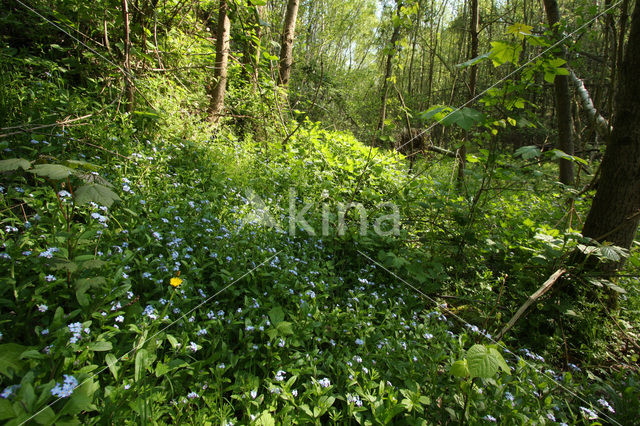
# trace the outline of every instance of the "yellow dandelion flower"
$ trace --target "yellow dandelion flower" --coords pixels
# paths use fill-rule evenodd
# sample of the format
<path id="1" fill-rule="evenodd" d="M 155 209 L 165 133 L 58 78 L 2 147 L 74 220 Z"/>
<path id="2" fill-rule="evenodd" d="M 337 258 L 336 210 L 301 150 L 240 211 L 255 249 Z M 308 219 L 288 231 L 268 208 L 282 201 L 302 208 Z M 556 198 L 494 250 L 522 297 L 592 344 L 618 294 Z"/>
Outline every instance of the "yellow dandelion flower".
<path id="1" fill-rule="evenodd" d="M 176 287 L 180 286 L 183 281 L 182 279 L 177 277 L 173 277 L 172 279 L 171 277 L 170 284 L 171 286 Z"/>

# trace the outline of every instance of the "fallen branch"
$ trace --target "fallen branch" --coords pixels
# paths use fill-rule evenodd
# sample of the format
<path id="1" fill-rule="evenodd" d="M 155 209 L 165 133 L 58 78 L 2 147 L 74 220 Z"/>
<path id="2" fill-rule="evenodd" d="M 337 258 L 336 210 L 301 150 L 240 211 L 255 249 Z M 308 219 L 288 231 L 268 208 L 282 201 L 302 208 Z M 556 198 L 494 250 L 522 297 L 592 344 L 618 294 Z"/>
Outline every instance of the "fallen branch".
<path id="1" fill-rule="evenodd" d="M 496 340 L 501 340 L 504 335 L 509 331 L 532 304 L 549 290 L 566 271 L 566 269 L 562 268 L 554 272 L 536 292 L 530 296 L 526 302 L 521 307 L 502 330 L 496 337 Z"/>
<path id="2" fill-rule="evenodd" d="M 577 77 L 571 69 L 570 74 L 570 78 L 582 103 L 583 108 L 587 113 L 599 136 L 600 136 L 607 141 L 612 130 L 607 119 L 606 119 L 600 114 L 598 112 L 595 107 L 588 91 L 585 86 L 583 81 Z"/>

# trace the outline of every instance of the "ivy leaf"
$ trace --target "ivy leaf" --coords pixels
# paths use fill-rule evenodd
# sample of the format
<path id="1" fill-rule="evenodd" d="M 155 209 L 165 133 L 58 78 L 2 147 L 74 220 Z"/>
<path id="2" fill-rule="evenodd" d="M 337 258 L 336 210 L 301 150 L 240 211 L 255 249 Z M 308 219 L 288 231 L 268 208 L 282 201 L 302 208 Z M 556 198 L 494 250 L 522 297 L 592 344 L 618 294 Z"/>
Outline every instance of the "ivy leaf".
<path id="1" fill-rule="evenodd" d="M 27 170 L 31 167 L 31 163 L 27 160 L 22 158 L 11 158 L 13 159 L 0 160 L 0 172 L 4 172 L 16 170 L 21 167 L 23 170 Z"/>
<path id="2" fill-rule="evenodd" d="M 485 117 L 482 113 L 472 108 L 465 107 L 459 110 L 453 112 L 441 120 L 441 123 L 446 126 L 452 124 L 456 124 L 462 128 L 467 131 L 480 122 L 484 121 Z"/>
<path id="3" fill-rule="evenodd" d="M 59 164 L 40 164 L 34 166 L 33 171 L 35 174 L 55 180 L 60 180 L 66 178 L 71 175 L 74 171 L 70 168 Z"/>
<path id="4" fill-rule="evenodd" d="M 120 199 L 117 194 L 107 187 L 103 185 L 94 183 L 90 183 L 77 188 L 75 192 L 75 199 L 78 204 L 86 204 L 92 201 L 98 204 L 110 207 L 114 201 L 119 201 Z"/>

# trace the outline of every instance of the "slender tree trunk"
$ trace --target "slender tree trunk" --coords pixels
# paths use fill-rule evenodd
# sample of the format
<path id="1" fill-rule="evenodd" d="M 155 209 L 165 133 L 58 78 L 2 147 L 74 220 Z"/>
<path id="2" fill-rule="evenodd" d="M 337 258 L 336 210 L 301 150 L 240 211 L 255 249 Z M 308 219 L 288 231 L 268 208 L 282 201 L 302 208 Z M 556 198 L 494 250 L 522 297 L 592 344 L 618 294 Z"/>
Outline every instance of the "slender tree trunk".
<path id="1" fill-rule="evenodd" d="M 132 112 L 134 107 L 134 87 L 131 78 L 130 47 L 131 49 L 130 32 L 129 21 L 128 0 L 121 0 L 124 25 L 124 58 L 123 63 L 125 74 L 125 87 L 127 99 L 126 108 L 126 112 Z"/>
<path id="2" fill-rule="evenodd" d="M 253 34 L 256 39 L 251 39 L 246 43 L 244 55 L 245 75 L 248 76 L 252 84 L 254 94 L 257 89 L 257 85 L 259 74 L 259 69 L 261 50 L 262 27 L 261 23 L 264 16 L 264 6 L 255 6 L 253 10 L 253 18 L 255 22 L 252 25 Z"/>
<path id="3" fill-rule="evenodd" d="M 554 82 L 554 87 L 556 106 L 556 113 L 558 129 L 558 148 L 569 155 L 574 155 L 571 125 L 571 100 L 569 88 L 569 78 L 565 75 L 556 75 Z M 543 0 L 549 25 L 553 30 L 558 40 L 561 36 L 556 25 L 560 20 L 560 14 L 557 0 Z M 559 164 L 559 179 L 563 184 L 570 185 L 574 184 L 574 171 L 573 162 L 565 159 L 560 159 Z"/>
<path id="4" fill-rule="evenodd" d="M 618 82 L 613 130 L 601 166 L 601 176 L 596 194 L 582 231 L 583 235 L 602 242 L 606 241 L 624 248 L 630 248 L 635 236 L 640 220 L 640 82 L 637 73 L 640 68 L 640 3 L 636 2 L 632 17 L 631 29 L 619 76 Z M 613 269 L 621 267 L 624 261 L 608 266 Z"/>
<path id="5" fill-rule="evenodd" d="M 229 47 L 230 29 L 230 22 L 228 14 L 228 5 L 227 0 L 220 0 L 216 37 L 216 56 L 214 76 L 215 81 L 212 92 L 210 107 L 210 121 L 217 123 L 224 108 L 224 99 L 226 88 Z"/>
<path id="6" fill-rule="evenodd" d="M 293 55 L 292 53 L 295 36 L 295 31 L 297 16 L 299 5 L 299 0 L 289 0 L 287 7 L 283 29 L 281 43 L 281 48 L 279 70 L 279 85 L 284 86 L 288 85 L 290 78 L 291 68 L 293 61 Z"/>
<path id="7" fill-rule="evenodd" d="M 477 57 L 479 52 L 479 42 L 478 38 L 479 28 L 479 7 L 478 0 L 471 0 L 471 13 L 470 36 L 470 44 L 469 59 Z M 469 138 L 468 132 L 466 132 L 464 141 L 458 152 L 458 164 L 457 185 L 462 186 L 464 179 L 464 171 L 466 167 L 466 158 L 467 150 L 466 145 Z M 477 81 L 477 65 L 470 66 L 469 75 L 469 99 L 473 99 L 475 96 Z"/>
<path id="8" fill-rule="evenodd" d="M 386 118 L 386 106 L 389 89 L 389 79 L 392 73 L 393 58 L 395 55 L 396 45 L 400 32 L 400 24 L 394 26 L 394 27 L 390 42 L 390 48 L 386 60 L 385 73 L 383 79 L 383 84 L 381 94 L 381 104 L 378 124 L 375 130 L 379 131 L 383 129 Z M 402 2 L 401 0 L 397 0 L 396 16 L 400 17 Z"/>

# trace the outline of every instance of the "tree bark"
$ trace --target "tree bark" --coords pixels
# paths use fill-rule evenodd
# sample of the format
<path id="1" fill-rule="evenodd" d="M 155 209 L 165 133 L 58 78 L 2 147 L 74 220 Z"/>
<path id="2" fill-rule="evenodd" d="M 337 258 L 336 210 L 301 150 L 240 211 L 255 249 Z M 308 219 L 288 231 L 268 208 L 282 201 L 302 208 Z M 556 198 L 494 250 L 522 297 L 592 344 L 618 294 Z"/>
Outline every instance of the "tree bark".
<path id="1" fill-rule="evenodd" d="M 123 63 L 125 74 L 125 89 L 127 98 L 126 107 L 126 112 L 132 112 L 134 107 L 134 87 L 131 78 L 130 47 L 131 49 L 130 32 L 129 21 L 128 0 L 121 0 L 124 25 L 124 56 Z"/>
<path id="2" fill-rule="evenodd" d="M 620 68 L 620 74 L 618 82 L 613 130 L 601 166 L 601 177 L 595 197 L 583 228 L 583 235 L 602 242 L 606 241 L 629 250 L 634 239 L 640 219 L 640 80 L 637 75 L 637 71 L 640 67 L 640 3 L 637 2 L 633 13 L 630 33 L 624 58 Z M 613 268 L 620 268 L 625 260 L 616 263 Z"/>
<path id="3" fill-rule="evenodd" d="M 478 37 L 479 29 L 479 7 L 478 0 L 471 0 L 471 5 L 470 44 L 469 59 L 477 57 L 479 52 L 479 41 Z M 468 139 L 468 131 L 465 134 L 465 139 L 458 151 L 458 162 L 457 185 L 461 187 L 464 181 L 464 171 L 466 167 L 466 158 L 467 150 L 466 146 Z M 475 96 L 477 81 L 477 65 L 470 66 L 469 75 L 469 99 L 473 99 Z"/>
<path id="4" fill-rule="evenodd" d="M 571 124 L 571 100 L 569 88 L 569 78 L 565 75 L 556 75 L 554 82 L 554 86 L 558 132 L 558 148 L 569 155 L 574 155 Z M 558 30 L 557 24 L 560 22 L 560 14 L 557 0 L 543 0 L 549 26 L 553 29 L 556 39 L 560 39 L 561 35 Z M 574 171 L 573 162 L 565 159 L 559 159 L 559 179 L 562 184 L 571 185 L 574 183 Z M 562 56 L 565 56 L 563 51 Z"/>
<path id="5" fill-rule="evenodd" d="M 219 15 L 218 15 L 216 47 L 216 57 L 214 74 L 215 82 L 212 90 L 212 94 L 210 106 L 210 121 L 217 124 L 224 108 L 224 98 L 226 89 L 230 30 L 230 21 L 228 15 L 228 5 L 227 0 L 220 0 Z"/>
<path id="6" fill-rule="evenodd" d="M 299 0 L 289 0 L 287 7 L 283 29 L 281 44 L 279 71 L 279 85 L 284 86 L 288 85 L 290 78 L 291 68 L 293 61 L 293 55 L 292 53 L 295 36 L 295 30 L 299 4 Z"/>
<path id="7" fill-rule="evenodd" d="M 396 44 L 400 33 L 400 25 L 394 25 L 393 32 L 390 41 L 390 48 L 386 60 L 385 73 L 383 78 L 383 82 L 381 94 L 381 104 L 378 124 L 376 128 L 378 132 L 383 129 L 386 118 L 386 106 L 389 88 L 389 79 L 392 73 L 393 58 L 395 55 Z M 402 2 L 401 0 L 397 0 L 396 16 L 400 17 Z"/>

